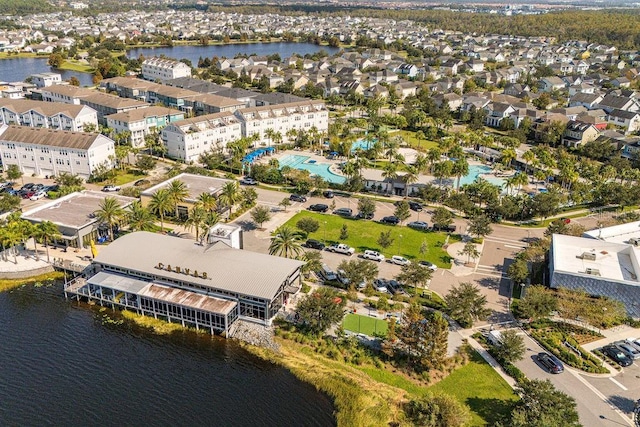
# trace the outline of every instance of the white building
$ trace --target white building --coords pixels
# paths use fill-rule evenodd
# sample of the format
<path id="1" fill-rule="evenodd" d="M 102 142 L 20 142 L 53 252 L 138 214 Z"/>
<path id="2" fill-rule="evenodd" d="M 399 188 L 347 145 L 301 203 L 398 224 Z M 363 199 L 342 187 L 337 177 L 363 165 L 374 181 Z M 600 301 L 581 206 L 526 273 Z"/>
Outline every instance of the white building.
<path id="1" fill-rule="evenodd" d="M 320 132 L 328 132 L 328 113 L 324 101 L 320 100 L 306 100 L 298 102 L 257 107 L 238 110 L 235 113 L 242 123 L 242 130 L 243 136 L 248 137 L 259 134 L 259 141 L 264 143 L 271 142 L 265 134 L 266 129 L 270 129 L 281 134 L 283 142 L 289 142 L 290 138 L 286 134 L 293 129 L 297 131 L 303 130 L 308 131 L 314 127 Z"/>
<path id="2" fill-rule="evenodd" d="M 47 87 L 56 84 L 62 84 L 62 78 L 61 74 L 57 73 L 49 72 L 44 73 L 34 74 L 30 76 L 33 84 L 38 88 Z"/>
<path id="3" fill-rule="evenodd" d="M 27 126 L 41 128 L 48 128 L 61 130 L 78 131 L 83 131 L 85 125 L 89 125 L 98 126 L 97 112 L 88 106 L 19 99 L 13 100 L 0 98 L 0 124 Z"/>
<path id="4" fill-rule="evenodd" d="M 187 65 L 181 62 L 169 59 L 160 58 L 156 57 L 152 57 L 144 60 L 142 64 L 142 75 L 144 79 L 151 80 L 167 80 L 191 76 L 191 68 Z"/>
<path id="5" fill-rule="evenodd" d="M 224 149 L 228 142 L 239 139 L 243 136 L 241 122 L 233 113 L 225 112 L 195 117 L 175 122 L 168 125 L 161 131 L 162 139 L 167 148 L 167 153 L 169 157 L 189 162 L 198 160 L 200 155 L 213 149 Z"/>
<path id="6" fill-rule="evenodd" d="M 78 175 L 87 180 L 101 164 L 109 168 L 113 166 L 112 160 L 115 156 L 114 141 L 100 134 L 64 131 L 41 128 L 1 125 L 0 130 L 0 153 L 3 165 L 6 167 L 13 164 L 17 165 L 24 175 L 47 176 L 56 176 L 63 172 Z"/>
<path id="7" fill-rule="evenodd" d="M 105 117 L 108 127 L 112 129 L 117 133 L 125 132 L 130 132 L 130 136 L 129 140 L 133 147 L 139 148 L 144 146 L 146 136 L 165 127 L 169 123 L 185 119 L 185 113 L 181 111 L 165 107 L 156 106 L 152 106 L 147 108 L 139 109 L 113 114 Z"/>

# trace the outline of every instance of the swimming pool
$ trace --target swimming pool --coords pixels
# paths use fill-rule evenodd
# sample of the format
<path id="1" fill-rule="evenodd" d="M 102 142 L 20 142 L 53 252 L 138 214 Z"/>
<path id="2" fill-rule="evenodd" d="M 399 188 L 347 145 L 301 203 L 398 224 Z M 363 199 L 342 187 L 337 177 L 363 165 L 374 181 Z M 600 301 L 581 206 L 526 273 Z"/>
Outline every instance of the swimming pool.
<path id="1" fill-rule="evenodd" d="M 461 178 L 460 182 L 460 186 L 473 183 L 479 175 L 484 175 L 483 179 L 487 180 L 490 183 L 501 187 L 502 189 L 504 183 L 504 179 L 493 176 L 487 176 L 484 174 L 488 174 L 492 172 L 492 168 L 484 165 L 469 165 L 469 173 Z"/>
<path id="2" fill-rule="evenodd" d="M 309 171 L 313 175 L 317 175 L 321 177 L 326 181 L 331 183 L 342 184 L 346 181 L 345 177 L 335 174 L 329 170 L 330 164 L 326 163 L 322 163 L 312 160 L 311 161 L 309 156 L 297 155 L 292 155 L 288 154 L 278 159 L 280 168 L 287 166 L 296 169 Z"/>
<path id="3" fill-rule="evenodd" d="M 352 153 L 359 149 L 363 150 L 367 150 L 371 148 L 375 143 L 378 140 L 372 139 L 374 140 L 370 140 L 360 139 L 353 142 L 351 149 Z"/>

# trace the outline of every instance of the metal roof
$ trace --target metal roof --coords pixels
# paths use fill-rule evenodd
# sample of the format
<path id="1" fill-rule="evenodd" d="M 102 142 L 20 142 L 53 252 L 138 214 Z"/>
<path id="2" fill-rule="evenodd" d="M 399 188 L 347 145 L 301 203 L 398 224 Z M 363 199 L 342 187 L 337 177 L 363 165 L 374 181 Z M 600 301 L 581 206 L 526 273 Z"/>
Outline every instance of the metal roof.
<path id="1" fill-rule="evenodd" d="M 277 293 L 282 284 L 304 264 L 300 261 L 232 248 L 221 242 L 208 246 L 201 246 L 193 240 L 147 232 L 134 232 L 121 237 L 101 250 L 94 262 L 136 271 L 168 279 L 181 281 L 204 287 L 272 300 Z M 180 267 L 181 273 L 175 272 L 176 267 Z M 158 268 L 160 263 L 164 264 L 162 269 Z M 168 271 L 169 265 L 173 271 Z M 198 277 L 194 277 L 197 270 Z M 206 278 L 201 277 L 206 273 Z"/>
<path id="2" fill-rule="evenodd" d="M 149 284 L 149 282 L 127 276 L 105 272 L 104 270 L 96 274 L 86 281 L 91 284 L 105 287 L 119 291 L 138 294 L 141 290 Z"/>
<path id="3" fill-rule="evenodd" d="M 196 309 L 225 315 L 232 311 L 236 306 L 238 302 L 208 296 L 185 290 L 173 288 L 166 286 L 150 283 L 137 294 L 141 296 Z"/>

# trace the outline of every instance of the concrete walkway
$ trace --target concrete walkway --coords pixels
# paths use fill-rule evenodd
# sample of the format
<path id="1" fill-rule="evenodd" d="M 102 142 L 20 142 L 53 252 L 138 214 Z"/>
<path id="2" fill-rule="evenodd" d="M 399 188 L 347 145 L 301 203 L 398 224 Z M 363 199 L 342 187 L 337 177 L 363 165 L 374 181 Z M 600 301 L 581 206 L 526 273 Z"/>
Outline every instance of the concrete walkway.
<path id="1" fill-rule="evenodd" d="M 512 377 L 508 375 L 503 371 L 502 367 L 475 339 L 468 335 L 467 340 L 470 346 L 476 350 L 483 358 L 509 385 L 514 390 L 517 386 L 516 381 Z"/>

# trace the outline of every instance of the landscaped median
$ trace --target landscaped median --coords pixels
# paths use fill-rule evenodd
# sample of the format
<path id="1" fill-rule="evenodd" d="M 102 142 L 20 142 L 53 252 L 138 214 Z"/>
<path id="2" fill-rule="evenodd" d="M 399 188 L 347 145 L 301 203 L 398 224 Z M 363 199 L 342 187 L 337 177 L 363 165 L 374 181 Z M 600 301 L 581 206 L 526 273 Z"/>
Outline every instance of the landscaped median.
<path id="1" fill-rule="evenodd" d="M 603 335 L 591 330 L 574 325 L 562 322 L 555 322 L 547 319 L 535 320 L 530 324 L 525 326 L 526 331 L 547 350 L 568 365 L 586 372 L 593 373 L 609 373 L 608 369 L 602 365 L 602 362 L 595 357 L 589 352 L 580 346 L 604 337 Z"/>
<path id="2" fill-rule="evenodd" d="M 303 218 L 313 218 L 321 225 L 317 231 L 309 234 L 309 238 L 322 241 L 326 243 L 339 242 L 344 243 L 355 248 L 360 254 L 366 250 L 374 250 L 383 254 L 388 258 L 394 255 L 400 255 L 412 260 L 427 260 L 442 268 L 450 268 L 451 256 L 442 248 L 447 237 L 447 233 L 418 231 L 407 227 L 386 225 L 372 221 L 346 218 L 335 215 L 322 214 L 304 211 L 293 216 L 284 226 L 295 228 L 297 222 Z M 394 240 L 392 244 L 386 248 L 382 248 L 377 242 L 381 232 L 391 231 L 391 236 Z M 348 237 L 340 241 L 340 236 L 343 225 L 347 226 Z M 452 235 L 448 238 L 450 244 L 460 240 L 459 235 Z M 424 254 L 420 254 L 420 248 L 427 246 Z"/>

